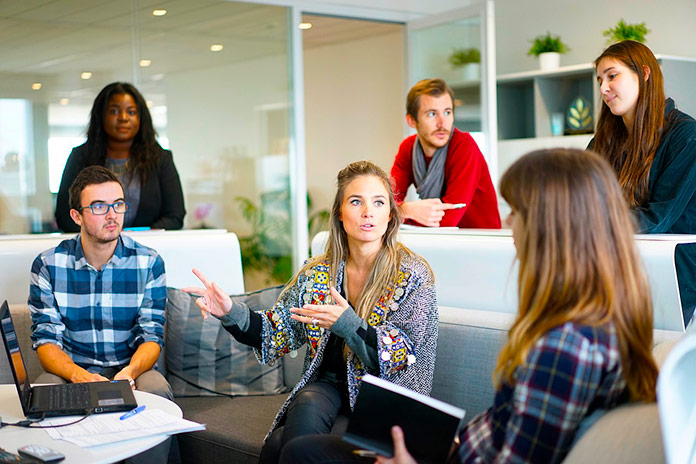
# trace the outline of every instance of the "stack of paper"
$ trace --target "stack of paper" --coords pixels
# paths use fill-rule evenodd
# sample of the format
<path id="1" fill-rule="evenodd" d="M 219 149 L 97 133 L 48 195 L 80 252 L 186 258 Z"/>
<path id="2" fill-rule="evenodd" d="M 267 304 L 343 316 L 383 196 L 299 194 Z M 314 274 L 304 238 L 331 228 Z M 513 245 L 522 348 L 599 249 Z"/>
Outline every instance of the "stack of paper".
<path id="1" fill-rule="evenodd" d="M 205 429 L 205 425 L 179 418 L 157 409 L 149 409 L 120 421 L 121 414 L 101 414 L 91 416 L 76 424 L 63 427 L 46 429 L 51 438 L 64 440 L 82 447 L 88 447 L 163 434 L 168 435 Z M 74 417 L 68 418 L 42 420 L 41 425 L 58 425 L 73 421 Z"/>

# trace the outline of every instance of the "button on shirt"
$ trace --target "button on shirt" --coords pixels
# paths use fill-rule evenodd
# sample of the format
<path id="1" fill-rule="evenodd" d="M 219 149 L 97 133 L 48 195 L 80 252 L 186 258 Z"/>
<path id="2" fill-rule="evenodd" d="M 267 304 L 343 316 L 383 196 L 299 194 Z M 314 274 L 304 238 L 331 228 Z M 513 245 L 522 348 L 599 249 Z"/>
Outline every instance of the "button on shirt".
<path id="1" fill-rule="evenodd" d="M 127 364 L 140 343 L 151 341 L 163 345 L 164 312 L 166 300 L 166 279 L 163 259 L 153 250 L 141 245 L 124 235 L 120 236 L 113 256 L 99 271 L 88 263 L 84 257 L 79 234 L 75 238 L 63 241 L 55 248 L 43 252 L 34 260 L 31 271 L 30 292 L 28 303 L 32 319 L 32 337 L 34 349 L 45 343 L 57 343 L 79 366 L 96 372 L 102 368 Z"/>

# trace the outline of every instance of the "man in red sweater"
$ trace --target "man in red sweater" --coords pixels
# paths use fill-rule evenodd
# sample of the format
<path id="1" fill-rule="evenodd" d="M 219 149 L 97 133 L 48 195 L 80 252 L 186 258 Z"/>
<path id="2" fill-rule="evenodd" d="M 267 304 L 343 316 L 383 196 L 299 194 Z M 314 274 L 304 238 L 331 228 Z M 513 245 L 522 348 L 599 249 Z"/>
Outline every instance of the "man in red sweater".
<path id="1" fill-rule="evenodd" d="M 501 224 L 496 195 L 484 157 L 470 134 L 454 128 L 454 93 L 442 79 L 425 79 L 415 84 L 408 93 L 406 120 L 409 126 L 417 130 L 417 134 L 406 138 L 401 144 L 391 170 L 392 182 L 396 198 L 408 223 L 432 227 L 486 228 L 499 229 Z M 410 184 L 415 186 L 421 199 L 417 201 L 407 202 L 403 200 Z"/>

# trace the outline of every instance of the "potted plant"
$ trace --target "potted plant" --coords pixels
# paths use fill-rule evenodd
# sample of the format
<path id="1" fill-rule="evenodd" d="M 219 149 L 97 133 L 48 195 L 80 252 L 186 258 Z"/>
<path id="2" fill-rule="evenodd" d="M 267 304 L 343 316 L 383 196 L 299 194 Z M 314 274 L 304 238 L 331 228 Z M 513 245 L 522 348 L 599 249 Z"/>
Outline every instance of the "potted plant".
<path id="1" fill-rule="evenodd" d="M 560 63 L 560 54 L 570 51 L 570 48 L 562 42 L 560 36 L 555 36 L 548 32 L 547 34 L 538 36 L 532 41 L 532 45 L 528 52 L 528 55 L 533 55 L 539 58 L 540 66 L 541 70 L 549 70 L 557 68 Z"/>
<path id="2" fill-rule="evenodd" d="M 631 40 L 643 43 L 645 42 L 645 37 L 650 31 L 646 26 L 646 22 L 631 24 L 629 24 L 620 19 L 614 28 L 610 28 L 601 33 L 607 38 L 606 43 L 608 45 L 626 40 Z"/>
<path id="3" fill-rule="evenodd" d="M 481 58 L 479 49 L 475 48 L 458 48 L 453 50 L 448 59 L 449 62 L 454 69 L 461 70 L 460 78 L 462 81 L 475 80 L 480 80 L 480 62 Z"/>

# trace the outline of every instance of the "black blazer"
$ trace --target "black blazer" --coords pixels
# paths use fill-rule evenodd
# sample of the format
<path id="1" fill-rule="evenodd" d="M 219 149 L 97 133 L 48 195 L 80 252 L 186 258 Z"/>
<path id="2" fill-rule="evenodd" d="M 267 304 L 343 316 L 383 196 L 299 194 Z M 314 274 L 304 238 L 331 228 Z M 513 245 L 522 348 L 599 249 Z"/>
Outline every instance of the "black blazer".
<path id="1" fill-rule="evenodd" d="M 163 229 L 182 229 L 185 212 L 183 194 L 178 173 L 174 164 L 171 151 L 162 149 L 153 171 L 149 174 L 146 182 L 141 184 L 140 195 L 140 202 L 133 226 L 149 227 Z M 84 144 L 73 149 L 67 161 L 62 177 L 56 203 L 55 217 L 59 228 L 65 232 L 79 232 L 79 227 L 70 217 L 69 194 L 69 188 L 77 175 L 87 165 L 87 146 Z"/>

